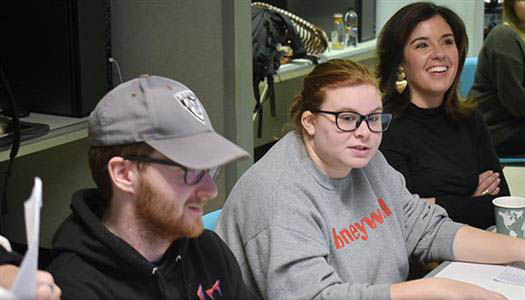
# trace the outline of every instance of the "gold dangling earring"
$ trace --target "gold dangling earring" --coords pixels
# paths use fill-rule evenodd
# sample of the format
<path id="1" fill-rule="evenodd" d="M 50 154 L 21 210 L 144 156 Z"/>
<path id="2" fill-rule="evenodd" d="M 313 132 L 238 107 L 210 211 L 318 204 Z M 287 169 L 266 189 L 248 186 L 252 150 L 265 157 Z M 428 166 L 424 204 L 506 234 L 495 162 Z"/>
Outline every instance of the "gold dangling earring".
<path id="1" fill-rule="evenodd" d="M 405 69 L 401 66 L 399 66 L 397 75 L 397 79 L 395 82 L 395 87 L 396 91 L 400 94 L 402 94 L 406 88 L 407 84 L 406 76 L 404 70 Z"/>

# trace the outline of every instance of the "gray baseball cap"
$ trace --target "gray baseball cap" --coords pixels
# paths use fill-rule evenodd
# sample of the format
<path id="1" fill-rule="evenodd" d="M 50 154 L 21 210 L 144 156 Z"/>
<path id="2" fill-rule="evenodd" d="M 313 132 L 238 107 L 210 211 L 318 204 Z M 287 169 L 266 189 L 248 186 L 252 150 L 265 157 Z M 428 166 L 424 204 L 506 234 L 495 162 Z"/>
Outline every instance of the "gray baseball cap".
<path id="1" fill-rule="evenodd" d="M 143 75 L 138 78 L 122 83 L 106 94 L 100 101 L 90 115 L 89 120 L 89 139 L 92 146 L 108 146 L 144 142 L 170 159 L 187 167 L 195 169 L 207 169 L 217 167 L 237 159 L 250 157 L 247 152 L 215 132 L 203 106 L 195 94 L 189 88 L 177 81 L 158 76 Z"/>

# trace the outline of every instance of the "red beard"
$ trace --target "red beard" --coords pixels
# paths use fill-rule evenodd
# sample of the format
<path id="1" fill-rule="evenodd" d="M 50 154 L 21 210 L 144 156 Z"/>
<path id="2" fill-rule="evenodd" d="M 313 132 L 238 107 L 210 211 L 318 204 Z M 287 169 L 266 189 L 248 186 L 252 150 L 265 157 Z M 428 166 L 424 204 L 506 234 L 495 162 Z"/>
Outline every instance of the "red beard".
<path id="1" fill-rule="evenodd" d="M 194 222 L 188 222 L 184 214 L 184 208 L 187 203 L 181 204 L 174 199 L 170 199 L 165 195 L 156 190 L 144 176 L 140 176 L 140 188 L 137 199 L 136 212 L 139 222 L 147 232 L 160 238 L 165 238 L 174 240 L 181 237 L 189 237 L 191 238 L 199 236 L 203 231 L 202 218 Z M 183 210 L 180 216 L 180 210 Z"/>

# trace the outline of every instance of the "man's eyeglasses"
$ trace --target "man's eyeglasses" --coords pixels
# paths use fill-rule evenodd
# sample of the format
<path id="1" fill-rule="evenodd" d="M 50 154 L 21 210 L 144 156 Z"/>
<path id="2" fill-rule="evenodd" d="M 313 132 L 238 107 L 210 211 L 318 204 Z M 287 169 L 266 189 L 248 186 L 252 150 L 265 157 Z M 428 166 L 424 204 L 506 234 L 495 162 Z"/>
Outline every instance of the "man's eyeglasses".
<path id="1" fill-rule="evenodd" d="M 343 111 L 337 112 L 320 110 L 316 110 L 312 112 L 334 115 L 336 120 L 336 124 L 337 128 L 344 132 L 351 132 L 356 130 L 361 124 L 364 119 L 366 123 L 371 132 L 380 133 L 386 131 L 392 119 L 392 115 L 388 113 L 373 113 L 366 115 L 362 115 L 358 113 L 349 111 Z"/>
<path id="2" fill-rule="evenodd" d="M 122 156 L 125 160 L 142 162 L 149 163 L 153 163 L 178 167 L 184 170 L 184 180 L 185 184 L 190 185 L 194 185 L 200 182 L 207 172 L 213 180 L 216 180 L 220 174 L 221 170 L 220 167 L 209 169 L 200 170 L 188 168 L 182 165 L 170 160 L 161 159 L 153 158 L 148 156 L 132 155 Z"/>

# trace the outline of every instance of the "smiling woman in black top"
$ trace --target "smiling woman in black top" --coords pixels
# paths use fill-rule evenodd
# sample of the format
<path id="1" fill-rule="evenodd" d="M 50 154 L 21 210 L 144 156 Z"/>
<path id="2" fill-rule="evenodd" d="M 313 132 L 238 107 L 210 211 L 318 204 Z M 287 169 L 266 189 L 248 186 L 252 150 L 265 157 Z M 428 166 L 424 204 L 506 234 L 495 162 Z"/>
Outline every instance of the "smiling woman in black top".
<path id="1" fill-rule="evenodd" d="M 384 110 L 395 115 L 389 130 L 385 134 L 380 148 L 390 164 L 404 175 L 409 191 L 418 194 L 429 202 L 443 206 L 453 220 L 481 228 L 487 228 L 495 223 L 491 200 L 497 196 L 508 195 L 509 191 L 484 120 L 471 102 L 461 102 L 456 90 L 468 47 L 468 40 L 463 22 L 456 14 L 447 8 L 430 3 L 415 3 L 402 8 L 386 23 L 380 36 L 378 45 L 380 62 L 378 69 L 381 90 L 384 94 Z"/>

